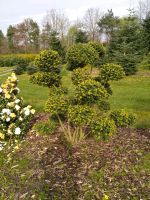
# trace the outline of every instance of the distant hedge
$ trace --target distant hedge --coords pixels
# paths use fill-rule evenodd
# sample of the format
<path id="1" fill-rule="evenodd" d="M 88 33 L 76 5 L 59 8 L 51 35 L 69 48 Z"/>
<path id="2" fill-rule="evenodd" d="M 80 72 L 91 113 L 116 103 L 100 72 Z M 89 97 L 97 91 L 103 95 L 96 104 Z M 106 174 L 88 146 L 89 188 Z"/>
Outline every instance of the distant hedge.
<path id="1" fill-rule="evenodd" d="M 27 65 L 31 62 L 33 61 L 37 54 L 8 54 L 6 55 L 0 55 L 0 67 L 9 67 L 19 65 Z"/>

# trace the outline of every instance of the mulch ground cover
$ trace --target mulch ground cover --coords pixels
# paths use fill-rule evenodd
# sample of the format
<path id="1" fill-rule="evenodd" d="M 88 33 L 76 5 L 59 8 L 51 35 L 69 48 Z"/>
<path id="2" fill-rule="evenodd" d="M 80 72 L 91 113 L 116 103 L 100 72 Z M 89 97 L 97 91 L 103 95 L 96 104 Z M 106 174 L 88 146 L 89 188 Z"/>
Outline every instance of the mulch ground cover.
<path id="1" fill-rule="evenodd" d="M 150 130 L 140 130 L 125 128 L 119 129 L 117 134 L 112 137 L 107 141 L 96 141 L 89 138 L 78 145 L 73 147 L 69 146 L 62 138 L 62 134 L 59 132 L 54 135 L 41 136 L 37 135 L 35 131 L 31 130 L 28 134 L 25 140 L 19 149 L 15 151 L 12 155 L 11 161 L 1 166 L 0 170 L 1 178 L 5 178 L 5 182 L 9 182 L 9 184 L 0 186 L 0 199 L 33 199 L 76 200 L 85 199 L 89 200 L 104 199 L 104 195 L 106 199 L 126 200 L 130 199 L 139 200 L 146 200 L 150 199 L 150 168 L 144 167 L 145 157 L 147 160 L 147 155 L 150 155 Z M 36 117 L 32 122 L 47 120 L 47 116 L 42 114 Z M 17 162 L 22 162 L 21 159 L 27 161 L 21 168 Z M 10 171 L 5 168 L 9 167 Z"/>

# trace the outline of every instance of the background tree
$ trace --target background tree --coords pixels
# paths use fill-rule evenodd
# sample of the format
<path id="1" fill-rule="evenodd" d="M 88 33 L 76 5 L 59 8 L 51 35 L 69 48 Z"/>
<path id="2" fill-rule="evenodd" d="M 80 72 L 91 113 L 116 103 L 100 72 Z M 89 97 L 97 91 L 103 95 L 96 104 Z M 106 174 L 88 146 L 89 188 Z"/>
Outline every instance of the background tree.
<path id="1" fill-rule="evenodd" d="M 38 25 L 37 22 L 33 21 L 33 19 L 32 19 L 28 18 L 30 19 L 25 19 L 24 22 L 26 28 L 26 32 L 27 38 L 28 48 L 31 49 L 32 52 L 37 52 L 39 49 L 39 36 L 40 30 Z"/>
<path id="2" fill-rule="evenodd" d="M 47 12 L 46 16 L 44 18 L 43 22 L 44 26 L 46 24 L 48 24 L 50 29 L 52 30 L 50 31 L 54 31 L 59 34 L 59 36 L 61 39 L 62 40 L 64 39 L 64 35 L 66 34 L 69 24 L 69 21 L 65 14 L 63 12 L 53 9 L 51 9 L 51 10 Z"/>
<path id="3" fill-rule="evenodd" d="M 83 26 L 86 32 L 88 33 L 89 39 L 90 40 L 94 41 L 95 40 L 100 40 L 99 30 L 97 22 L 99 21 L 101 14 L 100 15 L 100 10 L 98 9 L 91 8 L 87 10 L 83 19 Z"/>
<path id="4" fill-rule="evenodd" d="M 14 40 L 15 28 L 11 25 L 10 25 L 7 30 L 7 35 L 8 45 L 10 52 L 14 52 L 15 49 Z"/>
<path id="5" fill-rule="evenodd" d="M 101 33 L 103 33 L 105 35 L 107 43 L 109 41 L 114 31 L 115 30 L 117 29 L 119 21 L 119 18 L 114 16 L 114 14 L 112 10 L 113 9 L 109 10 L 108 11 L 104 16 L 102 16 L 98 22 L 98 25 Z"/>
<path id="6" fill-rule="evenodd" d="M 148 14 L 146 18 L 143 22 L 143 25 L 145 37 L 146 43 L 145 43 L 149 51 L 150 51 L 150 14 L 149 15 Z"/>
<path id="7" fill-rule="evenodd" d="M 79 30 L 76 32 L 75 43 L 87 43 L 88 41 L 88 36 L 86 32 L 81 30 Z"/>
<path id="8" fill-rule="evenodd" d="M 2 31 L 0 29 L 0 53 L 3 53 L 4 52 L 5 40 L 6 42 L 4 35 Z"/>
<path id="9" fill-rule="evenodd" d="M 137 64 L 141 59 L 146 50 L 145 48 L 143 30 L 141 25 L 137 17 L 133 16 L 130 16 L 126 18 L 123 18 L 120 22 L 119 28 L 113 33 L 108 49 L 109 62 L 110 61 L 112 61 L 122 65 L 124 68 L 125 72 L 127 75 L 134 74 L 136 71 L 136 66 Z"/>

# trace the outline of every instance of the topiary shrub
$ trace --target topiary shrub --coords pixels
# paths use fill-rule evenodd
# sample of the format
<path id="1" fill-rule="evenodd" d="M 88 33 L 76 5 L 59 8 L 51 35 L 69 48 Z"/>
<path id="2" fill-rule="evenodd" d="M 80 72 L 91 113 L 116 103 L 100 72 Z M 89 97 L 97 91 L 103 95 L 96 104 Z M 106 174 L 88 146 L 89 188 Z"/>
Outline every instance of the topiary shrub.
<path id="1" fill-rule="evenodd" d="M 49 87 L 54 86 L 58 87 L 60 85 L 61 77 L 59 73 L 52 72 L 46 73 L 48 72 L 38 72 L 36 73 L 30 77 L 30 81 L 35 84 L 37 84 L 43 86 Z"/>
<path id="2" fill-rule="evenodd" d="M 81 68 L 82 68 L 88 64 L 94 65 L 99 59 L 99 58 L 98 54 L 94 48 L 87 44 L 82 44 L 78 43 L 80 44 L 76 44 L 70 47 L 67 53 L 66 58 L 68 64 L 68 68 L 69 70 L 73 70 L 80 67 Z"/>
<path id="3" fill-rule="evenodd" d="M 96 120 L 95 118 L 91 124 L 91 134 L 97 139 L 105 140 L 109 138 L 111 136 L 116 132 L 116 126 L 114 121 L 113 120 L 106 117 L 102 117 L 98 118 L 97 116 Z"/>
<path id="4" fill-rule="evenodd" d="M 95 103 L 100 100 L 104 98 L 107 98 L 108 96 L 108 94 L 104 87 L 98 82 L 92 79 L 87 79 L 89 80 L 86 80 L 82 82 L 78 85 L 76 87 L 76 97 L 77 101 L 83 104 L 83 103 L 86 104 L 91 104 Z"/>
<path id="5" fill-rule="evenodd" d="M 93 119 L 96 113 L 94 109 L 86 105 L 71 105 L 73 106 L 69 106 L 68 111 L 68 119 L 73 125 L 78 126 L 82 126 L 89 125 Z"/>
<path id="6" fill-rule="evenodd" d="M 117 127 L 124 126 L 126 126 L 124 127 L 132 125 L 136 122 L 135 121 L 136 118 L 134 114 L 126 112 L 125 110 L 117 110 L 112 112 L 111 112 L 110 116 L 114 121 Z"/>
<path id="7" fill-rule="evenodd" d="M 35 65 L 39 70 L 39 71 L 48 72 L 52 70 L 56 67 L 57 69 L 57 67 L 61 62 L 60 56 L 59 55 L 57 51 L 51 50 L 45 50 L 41 52 L 40 53 L 39 55 L 35 57 L 34 63 Z"/>
<path id="8" fill-rule="evenodd" d="M 94 41 L 90 41 L 92 42 L 87 43 L 96 50 L 99 56 L 100 59 L 103 55 L 104 57 L 105 51 L 105 49 L 102 43 Z"/>
<path id="9" fill-rule="evenodd" d="M 78 85 L 82 82 L 88 79 L 90 79 L 90 74 L 86 67 L 82 68 L 78 68 L 74 70 L 73 71 L 71 79 L 72 77 L 72 81 L 74 85 Z"/>
<path id="10" fill-rule="evenodd" d="M 54 87 L 50 89 L 49 97 L 45 105 L 45 111 L 50 113 L 52 116 L 56 116 L 59 117 L 59 115 L 64 116 L 66 113 L 68 109 L 69 102 L 68 98 L 66 94 L 66 90 L 62 89 L 64 88 L 59 87 L 59 88 Z"/>
<path id="11" fill-rule="evenodd" d="M 59 54 L 55 51 L 51 50 L 44 50 L 36 57 L 34 63 L 38 70 L 38 72 L 32 75 L 30 79 L 32 83 L 38 84 L 44 86 L 50 87 L 54 86 L 54 85 L 58 87 L 60 83 L 61 79 L 60 72 L 60 70 L 58 66 L 60 63 L 60 58 Z"/>
<path id="12" fill-rule="evenodd" d="M 118 81 L 116 80 L 122 79 L 125 75 L 124 71 L 122 67 L 123 66 L 117 65 L 119 64 L 107 63 L 109 64 L 105 64 L 101 66 L 100 75 L 101 79 L 105 81 L 106 82 L 113 80 Z"/>
<path id="13" fill-rule="evenodd" d="M 97 104 L 98 107 L 100 111 L 108 112 L 106 111 L 110 110 L 110 103 L 108 101 L 101 99 L 103 100 L 98 101 Z"/>

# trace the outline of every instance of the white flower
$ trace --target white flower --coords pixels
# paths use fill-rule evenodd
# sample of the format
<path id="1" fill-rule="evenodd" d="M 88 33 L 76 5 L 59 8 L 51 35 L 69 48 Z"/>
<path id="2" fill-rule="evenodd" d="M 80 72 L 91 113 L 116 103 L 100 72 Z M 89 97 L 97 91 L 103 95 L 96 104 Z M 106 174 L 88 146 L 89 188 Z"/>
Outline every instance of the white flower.
<path id="1" fill-rule="evenodd" d="M 18 111 L 20 108 L 20 106 L 19 105 L 15 105 L 15 109 Z"/>
<path id="2" fill-rule="evenodd" d="M 8 109 L 4 108 L 3 110 L 2 108 L 2 113 L 7 113 L 5 114 L 10 115 L 11 112 L 10 109 Z"/>
<path id="3" fill-rule="evenodd" d="M 17 105 L 20 101 L 20 99 L 16 99 L 15 102 Z"/>
<path id="4" fill-rule="evenodd" d="M 6 117 L 6 122 L 9 122 L 10 121 L 10 117 L 8 117 L 7 119 Z"/>
<path id="5" fill-rule="evenodd" d="M 25 110 L 25 115 L 28 116 L 30 115 L 30 110 L 28 109 Z"/>
<path id="6" fill-rule="evenodd" d="M 1 89 L 3 88 L 0 88 L 0 92 L 1 94 L 3 90 Z"/>
<path id="7" fill-rule="evenodd" d="M 16 128 L 15 129 L 15 133 L 16 135 L 20 135 L 21 131 L 22 130 L 18 127 Z"/>

